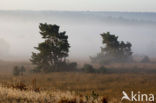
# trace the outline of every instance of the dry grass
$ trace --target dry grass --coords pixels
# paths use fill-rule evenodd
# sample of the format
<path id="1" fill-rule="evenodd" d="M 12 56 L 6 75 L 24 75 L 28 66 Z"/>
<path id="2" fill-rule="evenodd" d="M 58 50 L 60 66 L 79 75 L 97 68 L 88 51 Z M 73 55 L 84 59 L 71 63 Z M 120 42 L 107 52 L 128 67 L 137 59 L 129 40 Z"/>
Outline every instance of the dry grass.
<path id="1" fill-rule="evenodd" d="M 109 98 L 107 99 L 110 101 L 120 101 L 120 100 L 122 96 L 122 92 L 123 90 L 127 92 L 133 91 L 137 92 L 140 91 L 143 93 L 151 93 L 156 94 L 156 75 L 154 74 L 95 74 L 75 73 L 67 73 L 63 72 L 65 73 L 56 73 L 44 74 L 26 75 L 22 77 L 18 77 L 8 76 L 7 79 L 3 77 L 3 79 L 4 83 L 1 79 L 0 80 L 2 84 L 3 82 L 5 85 L 6 81 L 11 84 L 15 83 L 20 80 L 26 84 L 28 88 L 32 88 L 34 84 L 33 83 L 34 78 L 36 78 L 36 84 L 35 88 L 40 88 L 40 90 L 45 92 L 48 91 L 52 91 L 56 90 L 57 91 L 61 91 L 61 93 L 65 93 L 68 91 L 69 93 L 73 93 L 73 91 L 75 95 L 79 95 L 87 96 L 92 94 L 92 91 L 103 97 Z M 27 90 L 29 91 L 33 90 L 31 89 Z"/>
<path id="2" fill-rule="evenodd" d="M 4 87 L 4 85 L 2 86 L 0 86 L 0 102 L 3 103 L 107 103 L 107 99 L 102 96 L 100 96 L 93 92 L 91 95 L 87 96 L 80 95 L 76 95 L 75 92 L 64 92 L 53 90 L 46 91 L 46 90 L 43 91 L 41 90 L 37 92 L 33 90 L 29 90 L 27 89 L 21 90 L 21 88 L 16 87 L 15 89 L 14 85 L 12 88 L 11 85 L 8 89 L 8 87 Z M 21 86 L 23 86 L 22 84 Z"/>
<path id="3" fill-rule="evenodd" d="M 0 83 L 6 86 L 4 88 L 1 84 L 0 89 L 0 96 L 1 100 L 0 103 L 10 103 L 9 101 L 13 100 L 14 102 L 23 103 L 24 99 L 26 102 L 33 103 L 62 103 L 76 103 L 74 102 L 82 99 L 88 101 L 84 103 L 89 103 L 88 98 L 91 100 L 95 100 L 95 102 L 97 98 L 95 99 L 91 99 L 91 98 L 95 97 L 92 95 L 92 91 L 93 91 L 100 96 L 97 97 L 102 101 L 104 101 L 105 97 L 107 98 L 108 102 L 109 103 L 119 103 L 122 96 L 122 92 L 123 90 L 127 92 L 128 93 L 131 91 L 137 92 L 139 91 L 142 93 L 149 93 L 156 94 L 156 74 L 154 73 L 149 74 L 147 73 L 128 73 L 100 74 L 78 73 L 70 73 L 64 72 L 60 73 L 38 74 L 26 74 L 23 76 L 15 77 L 10 74 L 11 72 L 9 73 L 1 72 L 0 79 Z M 154 69 L 156 68 L 156 64 L 142 64 L 136 63 L 138 64 L 117 64 L 109 65 L 109 67 L 118 69 L 119 68 L 135 68 L 137 67 L 145 69 Z M 24 89 L 17 89 L 21 86 L 16 85 L 18 84 L 20 80 L 25 85 Z M 32 67 L 25 63 L 25 66 L 29 69 Z M 30 98 L 35 98 L 34 96 L 39 99 L 32 99 Z M 5 67 L 4 63 L 2 67 L 6 68 Z M 11 68 L 11 66 L 7 67 L 7 68 Z M 10 85 L 12 86 L 7 86 L 5 85 Z M 62 98 L 60 99 L 55 99 L 57 98 Z M 29 96 L 31 97 L 27 97 L 27 95 Z M 64 95 L 66 96 L 68 97 L 64 97 Z M 13 62 L 12 65 L 13 67 Z M 5 101 L 2 100 L 7 100 Z M 34 100 L 33 102 L 31 101 Z M 0 67 L 1 68 L 1 64 Z"/>

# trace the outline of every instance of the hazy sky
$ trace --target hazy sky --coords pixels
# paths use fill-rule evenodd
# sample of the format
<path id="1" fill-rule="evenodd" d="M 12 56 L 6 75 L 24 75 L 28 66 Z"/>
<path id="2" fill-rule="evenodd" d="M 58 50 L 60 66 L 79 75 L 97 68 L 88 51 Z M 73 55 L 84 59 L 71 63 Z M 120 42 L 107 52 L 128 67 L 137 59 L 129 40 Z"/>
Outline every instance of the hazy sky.
<path id="1" fill-rule="evenodd" d="M 75 10 L 88 11 L 86 10 L 95 11 L 135 11 L 140 12 L 138 11 L 145 12 L 143 11 L 152 12 L 156 12 L 156 0 L 0 0 L 0 10 Z"/>

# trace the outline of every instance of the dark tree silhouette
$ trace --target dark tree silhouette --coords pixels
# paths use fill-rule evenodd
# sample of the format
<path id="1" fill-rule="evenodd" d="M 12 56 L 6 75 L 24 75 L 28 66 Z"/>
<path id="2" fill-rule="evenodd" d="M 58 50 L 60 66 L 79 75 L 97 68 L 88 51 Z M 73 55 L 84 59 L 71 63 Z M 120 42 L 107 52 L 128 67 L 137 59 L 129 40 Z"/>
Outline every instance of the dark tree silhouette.
<path id="1" fill-rule="evenodd" d="M 34 71 L 38 72 L 43 71 L 45 72 L 56 71 L 59 66 L 60 65 L 66 62 L 66 58 L 68 55 L 69 50 L 70 46 L 68 42 L 68 36 L 64 34 L 66 34 L 66 32 L 59 32 L 59 26 L 55 25 L 47 24 L 48 23 L 42 24 L 42 22 L 39 26 L 40 32 L 41 35 L 44 40 L 43 42 L 39 43 L 38 47 L 36 47 L 34 48 L 40 52 L 38 53 L 32 53 L 32 56 L 31 61 L 36 67 Z"/>
<path id="2" fill-rule="evenodd" d="M 101 36 L 103 40 L 103 42 L 101 42 L 105 45 L 104 49 L 102 46 L 101 51 L 99 54 L 98 53 L 96 57 L 91 57 L 91 59 L 93 62 L 102 64 L 116 62 L 127 62 L 132 60 L 132 55 L 131 46 L 132 46 L 130 42 L 124 43 L 126 42 L 120 41 L 122 42 L 118 41 L 118 36 L 116 36 L 108 32 L 106 33 L 101 34 Z"/>

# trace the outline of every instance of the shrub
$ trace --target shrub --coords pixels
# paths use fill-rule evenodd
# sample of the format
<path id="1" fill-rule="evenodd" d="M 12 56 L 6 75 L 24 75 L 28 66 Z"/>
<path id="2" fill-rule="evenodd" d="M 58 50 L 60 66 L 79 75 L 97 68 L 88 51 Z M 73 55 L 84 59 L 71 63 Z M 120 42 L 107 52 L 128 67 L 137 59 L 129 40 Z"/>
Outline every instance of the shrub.
<path id="1" fill-rule="evenodd" d="M 102 66 L 99 68 L 98 68 L 97 72 L 100 73 L 106 73 L 107 69 L 106 67 Z"/>
<path id="2" fill-rule="evenodd" d="M 20 66 L 15 66 L 13 70 L 13 75 L 16 76 L 23 75 L 26 70 L 24 66 L 18 67 Z"/>
<path id="3" fill-rule="evenodd" d="M 96 72 L 95 68 L 91 65 L 89 64 L 85 64 L 82 69 L 82 71 L 86 72 L 87 73 L 95 73 Z"/>
<path id="4" fill-rule="evenodd" d="M 18 66 L 15 66 L 13 70 L 13 75 L 15 76 L 19 76 L 20 74 L 20 70 Z"/>
<path id="5" fill-rule="evenodd" d="M 24 66 L 21 66 L 20 70 L 21 74 L 22 76 L 26 70 Z"/>
<path id="6" fill-rule="evenodd" d="M 146 56 L 140 61 L 143 63 L 149 63 L 150 62 L 150 58 L 147 56 Z"/>
<path id="7" fill-rule="evenodd" d="M 67 66 L 68 70 L 71 71 L 76 71 L 77 69 L 77 63 L 75 62 L 70 62 L 72 63 L 68 63 Z"/>

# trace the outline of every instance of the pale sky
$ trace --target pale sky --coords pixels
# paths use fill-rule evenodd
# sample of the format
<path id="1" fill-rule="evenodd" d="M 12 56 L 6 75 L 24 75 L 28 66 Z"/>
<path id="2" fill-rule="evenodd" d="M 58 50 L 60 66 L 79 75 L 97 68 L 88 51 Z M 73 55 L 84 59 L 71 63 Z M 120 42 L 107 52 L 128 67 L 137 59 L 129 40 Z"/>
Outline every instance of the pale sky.
<path id="1" fill-rule="evenodd" d="M 0 10 L 62 10 L 79 11 L 128 11 L 145 12 L 156 12 L 156 0 L 0 0 Z"/>

